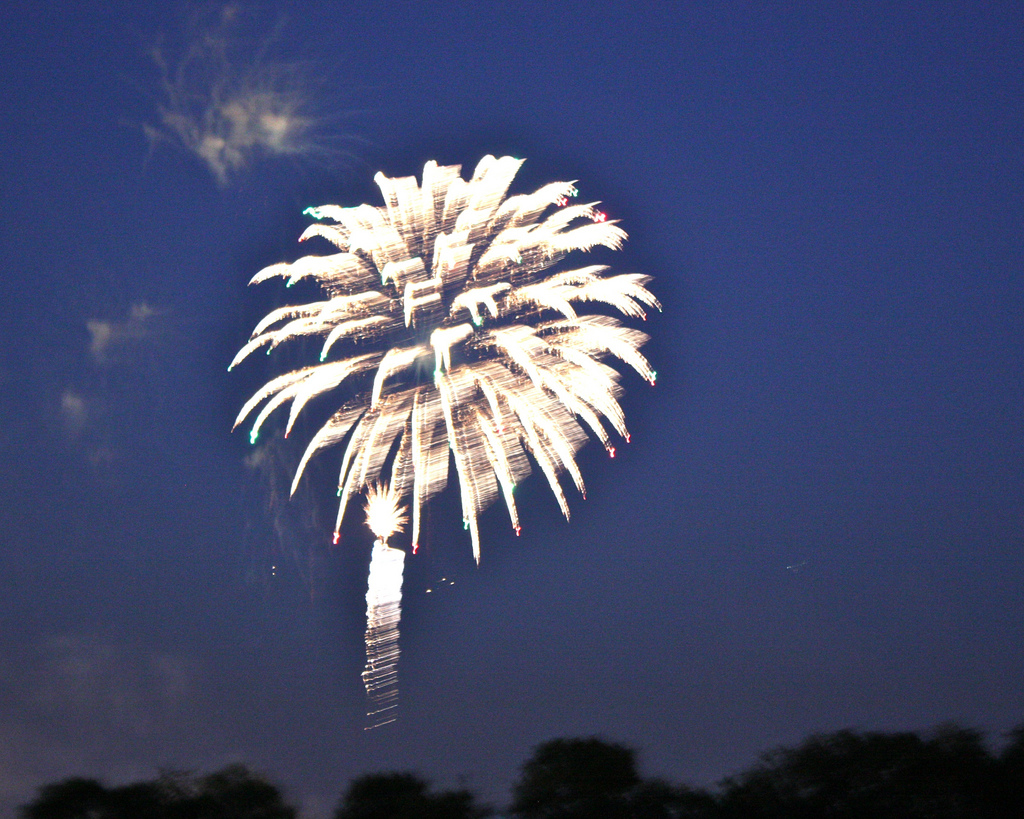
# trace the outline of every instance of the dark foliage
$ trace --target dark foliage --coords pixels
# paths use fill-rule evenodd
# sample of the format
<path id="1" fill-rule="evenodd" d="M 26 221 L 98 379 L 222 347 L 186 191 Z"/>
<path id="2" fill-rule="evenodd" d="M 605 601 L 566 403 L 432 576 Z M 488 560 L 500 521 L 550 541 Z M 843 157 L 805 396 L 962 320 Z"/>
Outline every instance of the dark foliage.
<path id="1" fill-rule="evenodd" d="M 1011 732 L 999 753 L 991 753 L 977 732 L 949 726 L 930 734 L 843 731 L 810 737 L 798 746 L 768 752 L 757 766 L 723 782 L 716 794 L 640 777 L 633 750 L 598 738 L 553 740 L 538 746 L 522 768 L 510 810 L 516 819 L 1021 819 L 1024 815 L 1024 724 Z M 239 765 L 200 778 L 165 773 L 156 780 L 109 788 L 92 779 L 74 778 L 41 787 L 35 800 L 21 809 L 20 819 L 296 819 L 274 786 Z M 410 772 L 363 775 L 348 786 L 333 819 L 483 819 L 493 812 L 478 805 L 467 790 L 432 792 L 426 782 Z"/>
<path id="2" fill-rule="evenodd" d="M 583 739 L 556 739 L 538 746 L 531 757 L 523 766 L 521 776 L 514 788 L 513 815 L 526 819 L 586 819 L 595 816 L 617 819 L 629 817 L 628 794 L 640 783 L 633 751 L 622 746 L 605 742 L 597 738 Z"/>
<path id="3" fill-rule="evenodd" d="M 21 814 L 24 819 L 90 819 L 90 817 L 102 816 L 108 805 L 108 791 L 96 780 L 80 778 L 71 778 L 58 783 L 48 785 L 41 787 L 35 801 L 21 809 Z"/>
<path id="4" fill-rule="evenodd" d="M 196 781 L 186 776 L 166 774 L 154 781 L 136 783 L 114 788 L 107 788 L 95 780 L 71 779 L 41 788 L 36 800 L 20 809 L 21 819 L 175 819 L 295 819 L 295 810 L 284 804 L 280 793 L 275 787 L 242 766 L 231 766 Z"/>
<path id="5" fill-rule="evenodd" d="M 720 816 L 724 819 L 859 819 L 864 816 L 879 819 L 995 819 L 1024 816 L 1024 806 L 1017 804 L 1015 811 L 1008 795 L 1005 766 L 986 750 L 978 733 L 950 726 L 925 739 L 914 733 L 856 733 L 848 731 L 810 738 L 796 748 L 778 750 L 766 756 L 761 765 L 724 783 L 720 800 Z"/>
<path id="6" fill-rule="evenodd" d="M 469 792 L 464 790 L 430 793 L 426 782 L 409 773 L 369 774 L 354 780 L 347 790 L 335 814 L 335 819 L 480 819 L 490 815 L 490 811 L 474 804 L 474 796 Z"/>
<path id="7" fill-rule="evenodd" d="M 654 780 L 646 782 L 639 777 L 633 750 L 595 738 L 584 739 L 558 739 L 538 746 L 523 767 L 520 779 L 514 788 L 513 815 L 525 819 L 655 819 L 698 819 L 715 806 L 714 799 L 706 794 Z"/>
<path id="8" fill-rule="evenodd" d="M 999 765 L 1001 769 L 1002 787 L 999 795 L 1004 816 L 1024 816 L 1024 724 L 1011 731 L 1008 737 L 1009 741 L 999 757 Z"/>
<path id="9" fill-rule="evenodd" d="M 628 798 L 631 819 L 700 819 L 717 816 L 717 803 L 713 796 L 703 791 L 695 790 L 682 786 L 674 786 L 659 780 L 643 781 L 631 791 Z"/>

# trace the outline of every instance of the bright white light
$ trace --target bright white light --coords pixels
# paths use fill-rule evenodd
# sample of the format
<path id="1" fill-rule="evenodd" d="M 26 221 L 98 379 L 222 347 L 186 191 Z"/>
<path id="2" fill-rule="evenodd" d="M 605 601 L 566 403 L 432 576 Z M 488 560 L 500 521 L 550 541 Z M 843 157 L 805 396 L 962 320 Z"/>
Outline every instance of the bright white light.
<path id="1" fill-rule="evenodd" d="M 402 584 L 405 554 L 402 550 L 391 548 L 378 539 L 374 545 L 371 560 L 367 593 L 366 666 L 362 676 L 370 702 L 368 717 L 370 729 L 394 722 L 397 717 L 398 693 L 399 624 L 401 613 Z"/>
<path id="2" fill-rule="evenodd" d="M 375 484 L 367 487 L 365 509 L 368 527 L 376 537 L 386 544 L 388 540 L 393 534 L 403 531 L 408 518 L 406 514 L 406 507 L 400 506 L 400 496 L 391 490 L 387 484 Z"/>

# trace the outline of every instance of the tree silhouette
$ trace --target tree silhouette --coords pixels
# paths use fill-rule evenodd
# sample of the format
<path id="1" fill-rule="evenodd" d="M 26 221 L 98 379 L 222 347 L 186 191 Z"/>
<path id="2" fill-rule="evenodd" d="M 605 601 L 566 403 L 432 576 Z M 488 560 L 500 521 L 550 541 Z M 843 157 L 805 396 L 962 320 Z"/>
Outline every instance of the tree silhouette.
<path id="1" fill-rule="evenodd" d="M 21 819 L 171 819 L 295 819 L 295 810 L 284 804 L 278 789 L 244 767 L 235 765 L 194 781 L 186 775 L 164 774 L 154 781 L 141 782 L 108 789 L 96 780 L 75 778 L 41 788 L 36 799 L 20 810 Z"/>
<path id="2" fill-rule="evenodd" d="M 998 801 L 999 765 L 985 748 L 978 733 L 949 726 L 926 740 L 913 733 L 858 733 L 847 731 L 809 738 L 796 748 L 778 750 L 765 756 L 760 765 L 722 784 L 721 815 L 726 819 L 816 819 L 823 816 L 832 819 L 926 819 L 993 819 L 1004 816 Z"/>
<path id="3" fill-rule="evenodd" d="M 691 789 L 685 786 L 675 786 L 660 780 L 650 780 L 642 782 L 629 793 L 628 801 L 631 819 L 712 819 L 717 816 L 717 802 L 714 796 L 703 791 Z"/>
<path id="4" fill-rule="evenodd" d="M 353 780 L 346 791 L 335 815 L 335 819 L 482 819 L 490 814 L 489 810 L 475 805 L 473 795 L 465 790 L 430 793 L 426 782 L 411 773 L 386 773 L 366 775 Z"/>
<path id="5" fill-rule="evenodd" d="M 638 774 L 634 752 L 628 748 L 593 737 L 586 739 L 556 739 L 538 746 L 531 757 L 523 766 L 521 776 L 513 791 L 512 814 L 523 819 L 696 819 L 710 815 L 716 801 L 708 794 L 656 780 L 644 781 Z"/>
<path id="6" fill-rule="evenodd" d="M 40 788 L 36 799 L 31 803 L 23 807 L 20 812 L 23 819 L 90 819 L 101 815 L 107 807 L 108 792 L 99 781 L 83 778 L 70 778 L 57 783 L 46 785 Z"/>
<path id="7" fill-rule="evenodd" d="M 1006 816 L 1024 816 L 1024 724 L 1018 726 L 1009 733 L 1009 742 L 1003 749 L 999 757 L 999 764 L 1002 776 L 1001 801 L 1003 811 Z"/>
<path id="8" fill-rule="evenodd" d="M 262 778 L 251 773 L 244 765 L 233 765 L 202 778 L 192 800 L 195 810 L 196 819 L 295 819 L 295 810 L 284 804 L 277 788 Z"/>
<path id="9" fill-rule="evenodd" d="M 633 750 L 598 738 L 556 739 L 539 745 L 522 767 L 509 814 L 520 819 L 1016 819 L 1024 818 L 1024 728 L 1024 724 L 1011 731 L 998 755 L 989 752 L 978 732 L 949 725 L 924 736 L 914 733 L 840 732 L 810 737 L 797 746 L 768 752 L 756 766 L 722 782 L 716 794 L 639 776 Z M 36 799 L 19 810 L 20 819 L 295 819 L 295 811 L 284 803 L 277 788 L 243 766 L 231 766 L 201 778 L 166 772 L 155 780 L 108 788 L 94 779 L 73 778 L 40 787 Z M 349 783 L 333 819 L 485 819 L 492 811 L 477 804 L 468 790 L 431 792 L 426 781 L 411 773 L 380 773 L 360 777 Z"/>
<path id="10" fill-rule="evenodd" d="M 592 737 L 587 739 L 556 739 L 539 745 L 522 768 L 521 777 L 514 787 L 512 809 L 514 815 L 523 819 L 585 819 L 600 816 L 610 819 L 629 818 L 628 795 L 640 782 L 633 750 Z"/>

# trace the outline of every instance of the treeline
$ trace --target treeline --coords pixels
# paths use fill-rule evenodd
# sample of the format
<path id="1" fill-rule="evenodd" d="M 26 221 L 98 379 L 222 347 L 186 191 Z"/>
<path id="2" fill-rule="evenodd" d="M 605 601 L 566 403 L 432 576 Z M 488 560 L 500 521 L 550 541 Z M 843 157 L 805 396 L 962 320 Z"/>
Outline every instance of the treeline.
<path id="1" fill-rule="evenodd" d="M 333 819 L 483 819 L 488 816 L 521 819 L 871 819 L 1019 819 L 1024 816 L 1024 725 L 1012 731 L 1002 749 L 992 752 L 978 732 L 951 726 L 927 734 L 842 731 L 808 738 L 798 746 L 770 751 L 753 767 L 720 783 L 715 790 L 697 789 L 640 776 L 633 750 L 598 738 L 553 740 L 537 747 L 521 769 L 511 803 L 504 812 L 480 804 L 469 790 L 433 791 L 425 781 L 413 773 L 375 773 L 354 779 L 342 794 Z M 239 765 L 203 777 L 166 773 L 154 780 L 109 788 L 92 779 L 75 778 L 41 787 L 34 801 L 20 809 L 21 819 L 293 819 L 298 815 L 274 785 Z"/>

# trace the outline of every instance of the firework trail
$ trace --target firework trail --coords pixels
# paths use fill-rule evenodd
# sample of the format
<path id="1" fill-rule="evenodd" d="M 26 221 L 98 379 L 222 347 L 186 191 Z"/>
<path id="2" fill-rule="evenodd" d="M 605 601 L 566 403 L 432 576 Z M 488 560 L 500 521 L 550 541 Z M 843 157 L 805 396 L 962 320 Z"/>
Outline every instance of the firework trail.
<path id="1" fill-rule="evenodd" d="M 367 500 L 365 506 L 367 525 L 377 537 L 373 547 L 368 580 L 366 645 L 367 663 L 362 676 L 370 703 L 368 728 L 377 728 L 392 722 L 397 718 L 398 692 L 399 625 L 401 613 L 401 599 L 405 552 L 387 545 L 390 535 L 403 530 L 406 521 L 405 508 L 399 506 L 399 497 L 385 485 L 374 485 L 366 489 Z"/>
<path id="2" fill-rule="evenodd" d="M 368 728 L 377 728 L 395 721 L 397 717 L 398 695 L 399 624 L 401 615 L 401 599 L 405 552 L 377 540 L 373 547 L 368 579 L 367 604 L 367 625 L 365 638 L 367 659 L 362 677 L 370 703 Z"/>
<path id="3" fill-rule="evenodd" d="M 387 545 L 387 538 L 401 527 L 374 529 L 375 515 L 393 524 L 400 500 L 410 499 L 413 553 L 418 546 L 422 507 L 447 486 L 452 461 L 475 560 L 480 560 L 479 515 L 501 495 L 517 535 L 521 524 L 512 490 L 537 464 L 567 519 L 570 511 L 560 479 L 566 472 L 582 495 L 586 490 L 575 458 L 591 432 L 614 457 L 610 431 L 629 440 L 620 398 L 619 372 L 605 361 L 617 358 L 654 384 L 655 373 L 639 350 L 649 337 L 607 313 L 645 319 L 645 308 L 661 309 L 641 274 L 608 275 L 606 265 L 563 268 L 559 263 L 573 251 L 620 247 L 627 234 L 593 204 L 576 204 L 577 190 L 572 182 L 553 182 L 530 194 L 505 196 L 523 160 L 486 156 L 468 181 L 461 178 L 461 167 L 426 163 L 421 180 L 375 176 L 386 206 L 314 207 L 305 211 L 316 220 L 299 239 L 318 237 L 334 245 L 337 252 L 272 265 L 255 274 L 250 285 L 279 277 L 289 286 L 309 278 L 327 295 L 323 300 L 275 309 L 261 320 L 228 369 L 259 349 L 269 353 L 286 340 L 321 338 L 320 362 L 273 378 L 244 404 L 235 422 L 236 428 L 261 405 L 249 434 L 253 444 L 270 413 L 290 402 L 286 435 L 307 403 L 337 389 L 345 398 L 309 442 L 291 484 L 293 494 L 310 459 L 323 449 L 347 442 L 341 460 L 334 542 L 338 540 L 346 509 L 355 496 L 367 490 L 367 509 L 375 534 L 368 601 L 366 686 L 380 721 L 388 721 L 397 697 L 395 669 L 404 552 Z M 593 303 L 601 312 L 583 313 Z"/>

